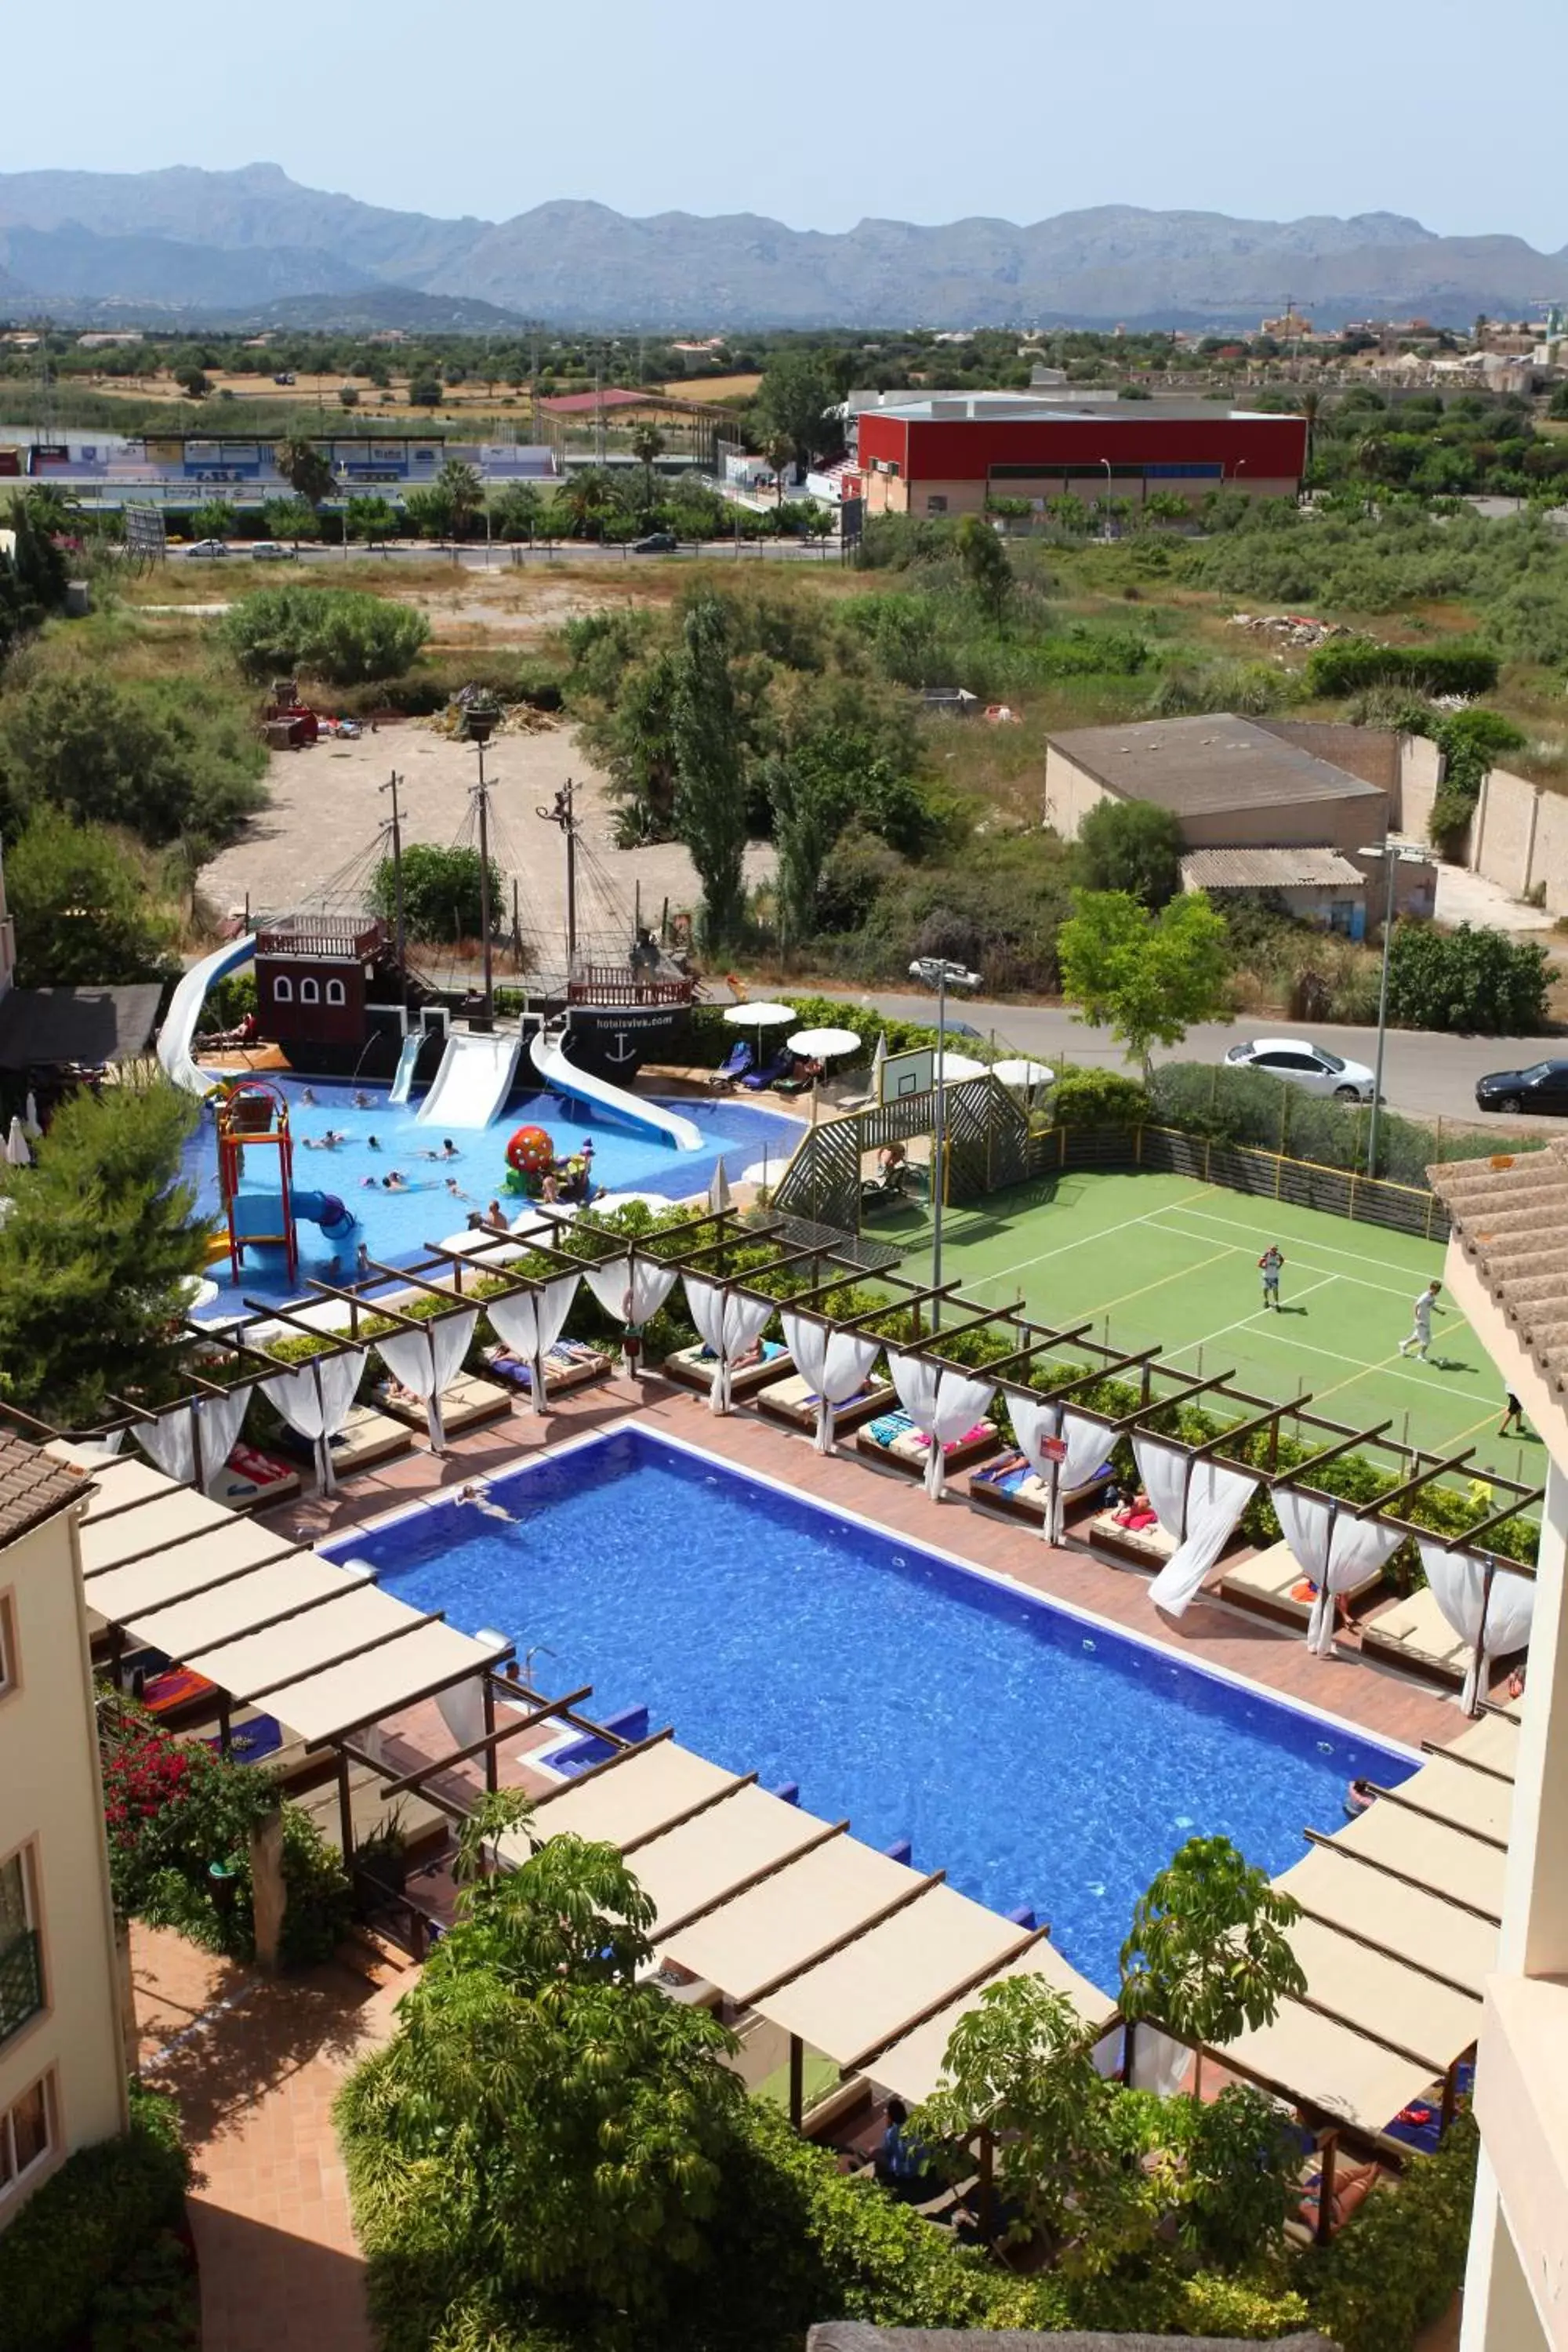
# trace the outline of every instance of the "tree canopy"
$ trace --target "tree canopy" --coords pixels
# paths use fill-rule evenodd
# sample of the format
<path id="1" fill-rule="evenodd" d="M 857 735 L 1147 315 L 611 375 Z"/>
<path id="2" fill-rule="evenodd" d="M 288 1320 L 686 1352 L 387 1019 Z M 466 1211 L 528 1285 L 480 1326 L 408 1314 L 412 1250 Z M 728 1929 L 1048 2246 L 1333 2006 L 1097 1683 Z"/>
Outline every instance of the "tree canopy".
<path id="1" fill-rule="evenodd" d="M 142 884 L 134 845 L 105 826 L 78 824 L 64 812 L 46 805 L 35 811 L 7 850 L 5 875 L 7 897 L 16 932 L 17 981 L 22 987 L 116 985 L 159 977 L 161 958 L 171 941 Z"/>
<path id="2" fill-rule="evenodd" d="M 478 849 L 467 846 L 413 844 L 403 849 L 402 870 L 405 924 L 408 939 L 419 942 L 449 944 L 479 938 L 482 928 L 481 863 Z M 387 921 L 395 919 L 396 890 L 393 861 L 388 857 L 378 865 L 373 886 L 374 909 Z M 504 903 L 504 880 L 492 860 L 488 879 L 489 903 L 493 911 Z"/>
<path id="3" fill-rule="evenodd" d="M 737 935 L 744 904 L 742 863 L 747 836 L 746 789 L 730 660 L 730 638 L 725 609 L 718 598 L 706 594 L 694 602 L 687 614 L 673 681 L 672 731 L 677 763 L 673 818 L 676 833 L 691 856 L 702 888 L 706 935 L 715 944 L 731 940 Z"/>
<path id="4" fill-rule="evenodd" d="M 1060 929 L 1058 950 L 1064 990 L 1083 1022 L 1106 1024 L 1147 1074 L 1152 1044 L 1174 1045 L 1194 1023 L 1216 1017 L 1225 1010 L 1230 961 L 1226 924 L 1202 892 L 1185 893 L 1155 914 L 1124 891 L 1076 893 L 1074 916 Z"/>
<path id="5" fill-rule="evenodd" d="M 1121 2011 L 1130 2020 L 1148 2019 L 1191 2044 L 1220 2043 L 1272 2022 L 1282 1998 L 1304 1994 L 1307 1981 L 1284 1932 L 1300 1916 L 1299 1906 L 1222 1836 L 1189 1839 L 1139 1899 L 1121 1954 Z"/>
<path id="6" fill-rule="evenodd" d="M 1148 801 L 1125 801 L 1107 796 L 1088 812 L 1080 825 L 1077 840 L 1079 870 L 1086 889 L 1125 893 L 1152 909 L 1164 906 L 1180 889 L 1180 859 L 1184 844 L 1180 823 L 1171 811 Z"/>
<path id="7" fill-rule="evenodd" d="M 229 647 L 246 673 L 258 680 L 300 673 L 332 684 L 344 685 L 399 676 L 409 667 L 428 637 L 426 615 L 408 605 L 366 593 L 301 585 L 258 591 L 232 607 L 221 625 Z"/>

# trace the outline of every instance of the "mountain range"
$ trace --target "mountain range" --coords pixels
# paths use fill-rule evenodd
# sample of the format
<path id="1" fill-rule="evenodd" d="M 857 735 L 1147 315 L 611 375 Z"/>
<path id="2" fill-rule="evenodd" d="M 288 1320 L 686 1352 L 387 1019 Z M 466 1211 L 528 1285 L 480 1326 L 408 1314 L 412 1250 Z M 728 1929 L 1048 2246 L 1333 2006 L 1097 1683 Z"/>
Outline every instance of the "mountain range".
<path id="1" fill-rule="evenodd" d="M 181 166 L 135 174 L 63 171 L 0 173 L 0 299 L 11 311 L 114 312 L 153 323 L 288 320 L 332 327 L 364 323 L 503 331 L 532 317 L 553 325 L 641 329 L 1010 324 L 1250 325 L 1292 300 L 1321 325 L 1364 315 L 1411 316 L 1467 327 L 1478 312 L 1513 317 L 1568 295 L 1568 248 L 1545 256 L 1513 236 L 1441 236 L 1401 215 L 1319 215 L 1281 223 L 1112 205 L 1063 214 L 1024 226 L 978 216 L 935 226 L 867 218 L 844 234 L 801 231 L 757 215 L 628 216 L 592 201 L 552 201 L 500 223 L 396 211 L 296 184 L 273 163 L 220 173 Z"/>

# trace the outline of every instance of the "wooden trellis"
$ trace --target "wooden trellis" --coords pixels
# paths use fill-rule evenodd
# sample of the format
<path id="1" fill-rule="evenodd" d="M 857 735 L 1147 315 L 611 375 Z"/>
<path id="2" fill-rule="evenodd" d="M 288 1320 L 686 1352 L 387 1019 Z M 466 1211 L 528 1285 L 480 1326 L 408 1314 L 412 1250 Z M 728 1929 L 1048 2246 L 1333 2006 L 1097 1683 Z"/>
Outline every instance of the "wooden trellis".
<path id="1" fill-rule="evenodd" d="M 776 1190 L 773 1203 L 779 1210 L 851 1232 L 859 1230 L 862 1163 L 866 1153 L 933 1131 L 936 1114 L 935 1092 L 927 1090 L 826 1120 L 808 1131 Z M 1028 1126 L 1023 1112 L 1010 1093 L 988 1074 L 946 1087 L 946 1199 L 964 1202 L 1025 1181 L 1027 1174 Z"/>

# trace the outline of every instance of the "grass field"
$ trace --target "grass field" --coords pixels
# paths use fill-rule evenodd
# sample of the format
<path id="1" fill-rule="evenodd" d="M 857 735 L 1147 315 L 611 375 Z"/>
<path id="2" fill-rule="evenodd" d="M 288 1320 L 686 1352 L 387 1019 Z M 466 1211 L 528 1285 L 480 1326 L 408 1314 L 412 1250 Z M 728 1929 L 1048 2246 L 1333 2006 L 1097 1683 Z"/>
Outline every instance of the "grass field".
<path id="1" fill-rule="evenodd" d="M 1416 1292 L 1443 1267 L 1442 1249 L 1402 1234 L 1160 1174 L 1087 1172 L 1047 1179 L 946 1214 L 942 1275 L 984 1302 L 1023 1298 L 1033 1319 L 1065 1328 L 1093 1319 L 1093 1336 L 1130 1353 L 1158 1342 L 1170 1364 L 1210 1377 L 1231 1371 L 1237 1385 L 1268 1399 L 1311 1395 L 1314 1410 L 1354 1427 L 1390 1422 L 1389 1437 L 1453 1453 L 1474 1444 L 1476 1466 L 1533 1481 L 1542 1464 L 1539 1442 L 1496 1439 L 1502 1407 L 1496 1372 L 1464 1319 L 1452 1310 L 1435 1318 L 1431 1361 L 1399 1358 Z M 922 1206 L 868 1225 L 868 1234 L 905 1245 L 904 1275 L 930 1279 L 930 1225 Z M 1280 1312 L 1263 1309 L 1258 1259 L 1271 1241 L 1284 1254 Z"/>

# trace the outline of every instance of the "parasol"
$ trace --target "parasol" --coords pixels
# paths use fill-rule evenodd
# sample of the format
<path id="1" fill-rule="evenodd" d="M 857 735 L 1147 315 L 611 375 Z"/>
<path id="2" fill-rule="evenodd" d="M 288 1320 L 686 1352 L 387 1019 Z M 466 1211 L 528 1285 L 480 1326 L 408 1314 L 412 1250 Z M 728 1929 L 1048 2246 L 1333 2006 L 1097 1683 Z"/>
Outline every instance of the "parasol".
<path id="1" fill-rule="evenodd" d="M 1051 1084 L 1056 1076 L 1054 1071 L 1046 1065 L 1026 1057 L 1008 1057 L 992 1065 L 992 1074 L 1005 1086 L 1015 1087 L 1031 1087 Z"/>

